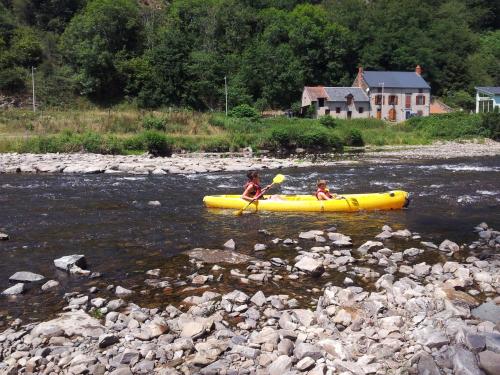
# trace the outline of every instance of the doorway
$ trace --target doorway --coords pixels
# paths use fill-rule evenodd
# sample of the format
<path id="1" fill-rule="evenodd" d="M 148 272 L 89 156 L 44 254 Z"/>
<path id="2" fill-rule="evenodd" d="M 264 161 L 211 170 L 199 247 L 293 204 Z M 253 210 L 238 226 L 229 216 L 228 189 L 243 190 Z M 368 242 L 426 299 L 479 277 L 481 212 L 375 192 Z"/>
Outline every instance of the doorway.
<path id="1" fill-rule="evenodd" d="M 381 109 L 377 109 L 376 116 L 376 118 L 380 120 L 382 116 L 381 115 Z"/>
<path id="2" fill-rule="evenodd" d="M 347 119 L 351 119 L 352 115 L 352 111 L 347 111 Z"/>
<path id="3" fill-rule="evenodd" d="M 389 111 L 388 115 L 389 119 L 389 121 L 396 121 L 396 110 L 393 108 L 392 107 Z"/>

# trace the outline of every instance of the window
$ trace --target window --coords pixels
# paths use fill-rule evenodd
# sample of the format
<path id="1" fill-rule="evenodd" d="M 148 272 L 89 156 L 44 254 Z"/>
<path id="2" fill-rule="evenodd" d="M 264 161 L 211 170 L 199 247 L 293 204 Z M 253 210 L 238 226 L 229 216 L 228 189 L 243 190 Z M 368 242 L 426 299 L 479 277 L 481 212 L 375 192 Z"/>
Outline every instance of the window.
<path id="1" fill-rule="evenodd" d="M 375 105 L 382 105 L 383 103 L 383 96 L 381 95 L 376 95 L 375 98 Z"/>
<path id="2" fill-rule="evenodd" d="M 416 98 L 416 105 L 425 105 L 425 96 L 423 95 L 417 95 Z"/>
<path id="3" fill-rule="evenodd" d="M 363 107 L 359 107 L 358 113 L 359 112 L 361 115 L 364 111 L 364 108 Z"/>
<path id="4" fill-rule="evenodd" d="M 423 89 L 419 89 L 419 93 L 423 93 Z"/>
<path id="5" fill-rule="evenodd" d="M 325 115 L 329 115 L 330 113 L 330 109 L 325 109 Z"/>
<path id="6" fill-rule="evenodd" d="M 324 107 L 324 105 L 325 99 L 323 98 L 318 98 L 318 106 L 320 107 Z"/>
<path id="7" fill-rule="evenodd" d="M 389 95 L 388 100 L 388 104 L 391 105 L 397 105 L 398 103 L 398 99 L 396 95 Z"/>
<path id="8" fill-rule="evenodd" d="M 382 92 L 382 88 L 378 87 L 380 88 L 377 88 L 377 92 L 380 93 Z"/>
<path id="9" fill-rule="evenodd" d="M 341 108 L 340 107 L 336 107 L 335 112 L 338 114 L 342 113 L 341 112 Z"/>
<path id="10" fill-rule="evenodd" d="M 352 105 L 353 101 L 353 97 L 350 93 L 346 98 L 346 102 L 348 106 Z"/>

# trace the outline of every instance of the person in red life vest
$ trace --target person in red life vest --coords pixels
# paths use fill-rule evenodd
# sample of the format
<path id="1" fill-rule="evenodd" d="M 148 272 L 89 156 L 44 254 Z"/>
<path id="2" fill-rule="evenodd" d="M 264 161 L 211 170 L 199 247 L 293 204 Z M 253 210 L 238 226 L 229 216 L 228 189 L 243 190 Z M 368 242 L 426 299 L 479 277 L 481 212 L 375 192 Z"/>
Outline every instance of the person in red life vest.
<path id="1" fill-rule="evenodd" d="M 262 194 L 263 190 L 267 190 L 271 188 L 272 185 L 267 185 L 264 189 L 260 185 L 260 178 L 257 171 L 251 171 L 247 173 L 248 182 L 245 185 L 244 191 L 241 198 L 247 201 L 251 201 Z M 258 199 L 266 199 L 261 197 Z"/>
<path id="2" fill-rule="evenodd" d="M 316 198 L 319 200 L 328 200 L 335 199 L 337 198 L 336 194 L 331 194 L 328 189 L 326 180 L 319 180 L 317 183 L 317 190 L 315 194 Z"/>

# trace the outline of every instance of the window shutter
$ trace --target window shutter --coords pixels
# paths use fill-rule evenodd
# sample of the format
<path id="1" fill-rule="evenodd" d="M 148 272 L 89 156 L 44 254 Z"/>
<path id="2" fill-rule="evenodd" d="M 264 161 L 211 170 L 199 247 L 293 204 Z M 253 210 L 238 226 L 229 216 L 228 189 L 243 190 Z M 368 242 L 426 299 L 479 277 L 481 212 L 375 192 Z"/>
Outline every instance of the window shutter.
<path id="1" fill-rule="evenodd" d="M 399 96 L 395 95 L 395 100 L 394 101 L 395 105 L 398 105 L 398 97 Z"/>
<path id="2" fill-rule="evenodd" d="M 422 105 L 425 105 L 425 97 L 426 96 L 422 95 Z"/>

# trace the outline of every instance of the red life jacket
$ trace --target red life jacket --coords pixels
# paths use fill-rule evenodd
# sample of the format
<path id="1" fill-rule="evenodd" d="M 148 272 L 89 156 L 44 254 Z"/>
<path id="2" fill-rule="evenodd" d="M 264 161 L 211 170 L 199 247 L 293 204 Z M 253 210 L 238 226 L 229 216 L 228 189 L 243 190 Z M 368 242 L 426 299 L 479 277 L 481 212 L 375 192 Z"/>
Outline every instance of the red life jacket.
<path id="1" fill-rule="evenodd" d="M 262 190 L 261 186 L 257 184 L 250 181 L 245 185 L 245 190 L 250 186 L 252 186 L 253 189 L 250 191 L 250 195 L 253 197 L 255 197 L 259 196 L 262 192 Z"/>
<path id="2" fill-rule="evenodd" d="M 315 194 L 316 197 L 319 201 L 319 193 L 323 193 L 329 198 L 333 198 L 333 197 L 327 190 L 318 188 Z"/>

